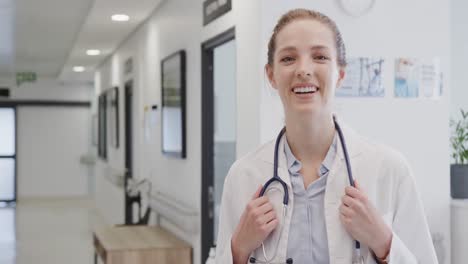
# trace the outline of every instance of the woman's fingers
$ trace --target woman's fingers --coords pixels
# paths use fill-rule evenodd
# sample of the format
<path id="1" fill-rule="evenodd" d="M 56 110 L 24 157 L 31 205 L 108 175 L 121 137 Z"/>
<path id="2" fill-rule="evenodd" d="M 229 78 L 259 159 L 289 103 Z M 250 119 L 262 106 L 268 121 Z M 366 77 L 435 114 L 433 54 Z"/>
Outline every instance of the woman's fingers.
<path id="1" fill-rule="evenodd" d="M 346 195 L 342 197 L 342 202 L 345 206 L 350 207 L 352 208 L 355 204 L 356 203 L 354 199 L 351 197 L 347 195 Z"/>
<path id="2" fill-rule="evenodd" d="M 269 234 L 270 233 L 274 230 L 279 223 L 279 220 L 276 218 L 274 219 L 263 226 L 263 230 L 267 233 Z"/>
<path id="3" fill-rule="evenodd" d="M 262 217 L 264 223 L 268 223 L 275 219 L 276 219 L 276 214 L 274 210 L 269 212 L 265 214 L 264 213 L 263 219 Z"/>
<path id="4" fill-rule="evenodd" d="M 268 203 L 269 201 L 268 197 L 264 196 L 257 198 L 249 202 L 247 206 L 248 211 L 252 211 L 253 212 L 257 210 L 257 208 L 258 208 Z"/>
<path id="5" fill-rule="evenodd" d="M 263 187 L 261 184 L 257 189 L 253 196 L 251 201 L 248 203 L 246 208 L 247 210 L 247 212 L 252 212 L 256 210 L 259 207 L 268 202 L 268 198 L 265 196 L 258 197 Z"/>
<path id="6" fill-rule="evenodd" d="M 345 189 L 345 194 L 359 200 L 363 202 L 367 202 L 367 196 L 362 190 L 358 182 L 356 180 L 355 183 L 356 187 L 348 186 Z"/>
<path id="7" fill-rule="evenodd" d="M 267 199 L 267 202 L 258 207 L 258 213 L 262 215 L 265 214 L 270 211 L 274 210 L 273 206 Z"/>
<path id="8" fill-rule="evenodd" d="M 350 186 L 346 186 L 348 187 L 345 187 L 345 194 L 350 196 L 354 198 L 357 198 L 359 195 L 359 190 L 354 187 Z"/>
<path id="9" fill-rule="evenodd" d="M 347 195 L 346 195 L 342 197 L 342 204 L 351 209 L 355 212 L 364 213 L 366 212 L 366 207 L 367 209 L 366 202 L 365 202 L 356 198 L 353 198 Z"/>
<path id="10" fill-rule="evenodd" d="M 254 200 L 258 198 L 263 187 L 263 185 L 260 185 L 257 189 L 252 198 L 252 200 Z"/>
<path id="11" fill-rule="evenodd" d="M 349 218 L 349 217 L 353 217 L 355 214 L 354 210 L 353 210 L 350 208 L 346 206 L 345 206 L 342 204 L 339 209 L 341 215 L 342 215 Z"/>

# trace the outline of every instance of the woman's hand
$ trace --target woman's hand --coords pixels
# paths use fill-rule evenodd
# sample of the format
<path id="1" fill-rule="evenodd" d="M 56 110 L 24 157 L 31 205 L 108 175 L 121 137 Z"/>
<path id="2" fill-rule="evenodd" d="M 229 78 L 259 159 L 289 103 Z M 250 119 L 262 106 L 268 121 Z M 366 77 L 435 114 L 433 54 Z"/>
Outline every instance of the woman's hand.
<path id="1" fill-rule="evenodd" d="M 356 188 L 349 186 L 345 188 L 345 194 L 342 198 L 342 203 L 339 209 L 340 211 L 340 220 L 353 238 L 368 246 L 373 251 L 377 257 L 383 259 L 389 254 L 392 238 L 392 231 L 384 221 L 382 217 L 368 199 L 367 195 L 361 189 L 357 182 L 355 182 Z"/>
<path id="2" fill-rule="evenodd" d="M 238 225 L 232 237 L 231 243 L 231 247 L 234 263 L 247 263 L 248 258 L 252 251 L 259 247 L 269 234 L 275 229 L 279 222 L 276 216 L 276 212 L 266 196 L 258 197 L 263 186 L 260 186 L 252 197 L 252 200 L 247 205 L 241 217 Z"/>

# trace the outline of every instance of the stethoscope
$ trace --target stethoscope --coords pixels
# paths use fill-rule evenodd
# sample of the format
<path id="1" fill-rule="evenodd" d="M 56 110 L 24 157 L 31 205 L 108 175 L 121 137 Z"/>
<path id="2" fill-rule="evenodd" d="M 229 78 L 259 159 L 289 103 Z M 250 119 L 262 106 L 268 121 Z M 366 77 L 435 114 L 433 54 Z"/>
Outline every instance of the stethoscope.
<path id="1" fill-rule="evenodd" d="M 279 146 L 281 139 L 286 131 L 285 126 L 280 132 L 277 137 L 275 145 L 273 177 L 268 180 L 264 185 L 259 195 L 259 196 L 263 196 L 269 187 L 272 183 L 277 182 L 282 186 L 284 192 L 283 199 L 283 207 L 282 214 L 284 220 L 287 214 L 288 204 L 289 197 L 287 185 L 278 175 L 278 152 Z M 353 177 L 348 153 L 343 134 L 341 128 L 337 122 L 335 116 L 333 116 L 334 125 L 339 137 L 344 155 L 350 185 L 354 187 L 355 186 Z M 259 260 L 252 256 L 249 260 L 250 263 L 275 264 L 293 264 L 293 258 L 287 258 L 285 262 L 272 262 L 276 256 L 280 239 L 278 239 L 276 243 L 275 250 L 273 256 L 269 259 L 267 256 L 264 244 L 262 241 L 262 248 L 264 260 Z M 355 240 L 355 247 L 353 255 L 352 264 L 363 264 L 364 260 L 361 254 L 360 245 L 359 241 Z M 281 224 L 280 231 L 280 237 L 283 233 L 283 224 Z"/>

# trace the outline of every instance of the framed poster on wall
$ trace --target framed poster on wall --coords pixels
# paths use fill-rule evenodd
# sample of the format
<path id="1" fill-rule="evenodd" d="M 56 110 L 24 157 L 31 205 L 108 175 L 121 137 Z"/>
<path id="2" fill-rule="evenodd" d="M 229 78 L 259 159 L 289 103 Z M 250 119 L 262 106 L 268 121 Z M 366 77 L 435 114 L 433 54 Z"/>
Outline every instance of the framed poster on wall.
<path id="1" fill-rule="evenodd" d="M 162 109 L 161 113 L 162 117 L 162 151 L 165 155 L 184 159 L 186 156 L 186 98 L 186 78 L 185 51 L 181 50 L 165 58 L 161 62 L 161 77 Z"/>

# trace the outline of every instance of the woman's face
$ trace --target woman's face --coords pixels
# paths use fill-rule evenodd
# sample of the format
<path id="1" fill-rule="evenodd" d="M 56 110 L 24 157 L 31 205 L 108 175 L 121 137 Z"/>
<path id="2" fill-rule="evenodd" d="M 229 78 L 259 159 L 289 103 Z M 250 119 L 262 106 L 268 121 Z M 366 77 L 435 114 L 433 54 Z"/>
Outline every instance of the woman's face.
<path id="1" fill-rule="evenodd" d="M 345 74 L 344 69 L 337 64 L 337 54 L 334 33 L 325 25 L 315 20 L 309 19 L 301 19 L 292 22 L 279 31 L 276 38 L 276 49 L 274 53 L 273 66 L 267 65 L 266 68 L 269 80 L 272 86 L 277 89 L 285 109 L 286 115 L 293 114 L 324 114 L 331 113 L 332 109 L 331 107 L 335 92 L 335 88 L 340 86 Z"/>

